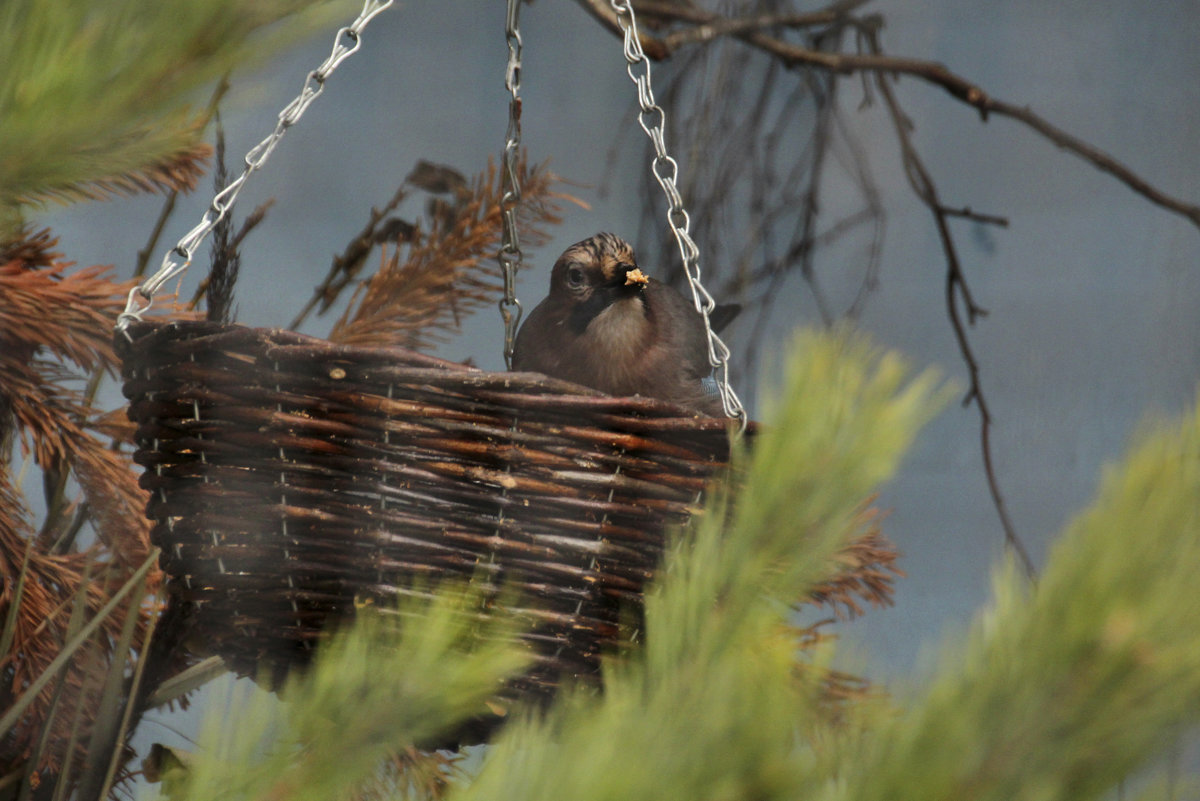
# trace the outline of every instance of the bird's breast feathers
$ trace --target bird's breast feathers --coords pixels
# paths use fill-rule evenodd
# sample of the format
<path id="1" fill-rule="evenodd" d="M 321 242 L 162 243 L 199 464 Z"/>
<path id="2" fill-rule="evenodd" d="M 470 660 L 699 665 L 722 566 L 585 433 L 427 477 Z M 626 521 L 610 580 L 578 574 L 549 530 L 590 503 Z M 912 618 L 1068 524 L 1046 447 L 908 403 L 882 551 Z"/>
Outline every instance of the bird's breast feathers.
<path id="1" fill-rule="evenodd" d="M 641 295 L 636 295 L 616 301 L 610 304 L 594 317 L 584 333 L 584 338 L 600 349 L 600 353 L 606 353 L 615 358 L 635 354 L 647 345 L 652 326 L 647 317 L 645 306 Z"/>

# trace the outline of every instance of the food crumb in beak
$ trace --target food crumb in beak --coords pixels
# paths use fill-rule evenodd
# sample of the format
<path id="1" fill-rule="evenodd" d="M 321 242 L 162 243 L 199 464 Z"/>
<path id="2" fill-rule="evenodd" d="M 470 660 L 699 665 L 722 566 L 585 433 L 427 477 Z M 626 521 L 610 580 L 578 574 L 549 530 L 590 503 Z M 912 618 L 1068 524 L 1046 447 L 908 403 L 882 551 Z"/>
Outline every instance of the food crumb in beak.
<path id="1" fill-rule="evenodd" d="M 634 269 L 627 271 L 625 285 L 630 285 L 639 284 L 644 285 L 648 283 L 649 279 L 639 268 L 634 268 Z"/>

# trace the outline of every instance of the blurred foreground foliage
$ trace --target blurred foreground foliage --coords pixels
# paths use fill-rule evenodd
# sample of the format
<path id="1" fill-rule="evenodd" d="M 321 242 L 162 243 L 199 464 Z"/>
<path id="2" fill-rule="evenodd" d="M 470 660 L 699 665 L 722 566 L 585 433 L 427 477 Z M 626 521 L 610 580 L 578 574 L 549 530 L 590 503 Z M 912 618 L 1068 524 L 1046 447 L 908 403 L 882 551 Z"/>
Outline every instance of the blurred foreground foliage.
<path id="1" fill-rule="evenodd" d="M 442 794 L 454 799 L 994 799 L 1100 799 L 1132 773 L 1151 764 L 1200 713 L 1200 607 L 1195 600 L 1194 577 L 1200 570 L 1200 416 L 1147 428 L 1121 465 L 1108 470 L 1096 501 L 1068 527 L 1035 589 L 1010 564 L 996 573 L 994 601 L 962 641 L 947 646 L 940 668 L 923 688 L 902 699 L 867 699 L 829 709 L 814 679 L 831 658 L 829 645 L 799 651 L 792 613 L 795 602 L 832 571 L 834 555 L 855 532 L 855 511 L 862 497 L 890 476 L 915 434 L 947 397 L 932 373 L 910 378 L 901 360 L 845 335 L 803 335 L 793 345 L 787 377 L 753 452 L 738 457 L 740 492 L 715 491 L 706 514 L 674 542 L 659 580 L 646 599 L 646 646 L 607 666 L 604 692 L 567 689 L 549 711 L 516 715 L 487 752 L 477 774 L 431 791 L 400 780 L 383 797 Z M 439 730 L 448 731 L 521 663 L 518 644 L 493 622 L 467 640 L 452 596 L 406 624 L 403 648 L 380 648 L 380 627 L 362 625 L 328 649 L 283 706 L 214 709 L 192 768 L 175 772 L 168 793 L 173 799 L 319 799 L 379 795 L 379 751 L 402 751 Z"/>
<path id="2" fill-rule="evenodd" d="M 28 222 L 45 205 L 157 191 L 172 198 L 195 187 L 211 149 L 204 140 L 213 80 L 329 20 L 334 4 L 320 0 L 154 0 L 55 0 L 6 0 L 0 4 L 0 350 L 0 785 L 0 799 L 97 798 L 129 779 L 127 737 L 144 710 L 141 688 L 157 683 L 147 655 L 158 616 L 161 578 L 144 513 L 146 498 L 130 460 L 131 428 L 122 411 L 103 408 L 96 399 L 104 377 L 117 371 L 111 328 L 133 284 L 101 264 L 78 268 L 59 251 L 57 236 Z M 160 672 L 174 666 L 159 658 Z"/>
<path id="3" fill-rule="evenodd" d="M 84 0 L 6 0 L 0 6 L 0 52 L 4 53 L 0 94 L 0 242 L 14 236 L 27 207 L 51 201 L 68 202 L 144 192 L 193 188 L 211 149 L 201 140 L 207 113 L 187 105 L 206 84 L 255 57 L 277 51 L 279 45 L 329 18 L 333 9 L 329 0 L 257 0 L 251 4 L 234 0 L 106 0 L 103 4 Z M 271 25 L 291 15 L 287 25 Z"/>

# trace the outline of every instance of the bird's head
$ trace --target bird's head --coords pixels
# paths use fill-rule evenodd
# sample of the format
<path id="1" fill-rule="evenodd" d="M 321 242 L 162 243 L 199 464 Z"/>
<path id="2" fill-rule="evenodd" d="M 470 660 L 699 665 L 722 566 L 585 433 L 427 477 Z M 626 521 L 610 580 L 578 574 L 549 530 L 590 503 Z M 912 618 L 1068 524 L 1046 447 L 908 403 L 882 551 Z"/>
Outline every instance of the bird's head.
<path id="1" fill-rule="evenodd" d="M 609 294 L 613 300 L 638 294 L 648 280 L 638 268 L 632 246 L 613 234 L 601 233 L 571 246 L 560 256 L 553 269 L 551 277 L 551 294 L 577 302 L 586 302 L 596 294 Z"/>
<path id="2" fill-rule="evenodd" d="M 552 270 L 550 296 L 557 302 L 571 305 L 573 320 L 583 328 L 598 314 L 617 301 L 637 297 L 649 280 L 638 268 L 632 246 L 613 234 L 601 233 L 570 246 L 560 257 Z"/>

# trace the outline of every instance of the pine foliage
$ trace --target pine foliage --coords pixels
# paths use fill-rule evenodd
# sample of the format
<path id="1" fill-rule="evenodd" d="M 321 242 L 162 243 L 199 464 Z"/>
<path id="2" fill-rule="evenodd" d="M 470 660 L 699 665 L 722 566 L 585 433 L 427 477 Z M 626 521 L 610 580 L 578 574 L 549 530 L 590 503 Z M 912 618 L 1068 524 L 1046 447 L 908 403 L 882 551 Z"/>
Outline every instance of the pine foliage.
<path id="1" fill-rule="evenodd" d="M 251 3 L 234 0 L 108 0 L 100 4 L 83 0 L 45 3 L 38 0 L 8 0 L 0 5 L 0 52 L 4 53 L 0 101 L 0 241 L 8 240 L 21 217 L 22 205 L 61 202 L 194 187 L 210 149 L 199 139 L 205 115 L 183 104 L 196 90 L 300 29 L 297 25 L 262 30 L 279 19 L 305 10 L 310 25 L 314 14 L 328 15 L 328 3 L 305 0 L 261 0 Z"/>
<path id="2" fill-rule="evenodd" d="M 280 704 L 275 698 L 244 683 L 233 687 L 224 699 L 212 703 L 198 742 L 203 757 L 164 777 L 165 786 L 173 797 L 237 799 L 263 798 L 324 800 L 341 797 L 348 787 L 372 782 L 387 757 L 450 731 L 458 723 L 479 712 L 504 681 L 527 666 L 530 656 L 517 642 L 515 620 L 481 613 L 482 595 L 458 585 L 443 586 L 434 600 L 407 600 L 397 609 L 360 608 L 355 626 L 322 644 L 318 668 L 291 678 L 281 695 L 292 702 Z"/>
<path id="3" fill-rule="evenodd" d="M 111 267 L 77 267 L 56 251 L 57 238 L 24 222 L 29 211 L 49 201 L 68 202 L 148 191 L 187 190 L 194 185 L 209 151 L 201 136 L 207 110 L 188 107 L 205 84 L 328 16 L 329 3 L 292 0 L 240 3 L 229 0 L 116 0 L 112 2 L 12 0 L 0 6 L 0 268 L 0 542 L 0 797 L 101 797 L 127 774 L 125 735 L 139 713 L 136 698 L 159 608 L 153 603 L 160 581 L 144 511 L 146 500 L 129 457 L 130 427 L 123 417 L 96 406 L 97 387 L 116 367 L 111 328 L 134 282 L 115 278 Z M 30 465 L 41 474 L 46 512 L 35 527 L 21 478 Z"/>
<path id="4" fill-rule="evenodd" d="M 345 312 L 334 325 L 328 339 L 342 344 L 365 346 L 399 346 L 417 350 L 428 349 L 457 332 L 464 317 L 502 296 L 502 274 L 495 255 L 501 244 L 503 221 L 501 202 L 503 191 L 498 168 L 492 163 L 469 183 L 448 168 L 421 162 L 400 189 L 401 193 L 417 186 L 433 195 L 427 227 L 417 224 L 404 229 L 403 236 L 393 238 L 395 249 L 382 255 L 380 268 L 358 286 Z M 560 222 L 561 201 L 574 199 L 555 190 L 560 179 L 544 165 L 528 166 L 523 154 L 516 168 L 523 197 L 516 216 L 526 246 L 537 246 L 547 241 L 546 227 Z"/>
<path id="5" fill-rule="evenodd" d="M 95 267 L 76 270 L 55 251 L 56 241 L 47 231 L 23 231 L 19 238 L 0 246 L 0 432 L 0 451 L 6 459 L 0 473 L 0 612 L 5 620 L 0 641 L 0 709 L 7 713 L 0 727 L 0 774 L 25 775 L 31 787 L 71 769 L 71 754 L 88 750 L 91 737 L 112 736 L 118 711 L 103 699 L 121 697 L 106 687 L 112 676 L 123 680 L 129 649 L 145 642 L 149 617 L 141 601 L 158 585 L 158 569 L 150 569 L 149 525 L 143 513 L 145 501 L 127 452 L 118 447 L 128 441 L 128 430 L 94 407 L 90 393 L 73 387 L 88 375 L 116 370 L 110 326 L 133 282 L 113 280 L 110 269 Z M 25 502 L 7 468 L 13 439 L 43 474 L 47 509 L 39 531 L 33 528 Z M 89 521 L 98 541 L 77 546 L 76 538 Z M 99 773 L 103 777 L 109 762 L 100 757 Z M 96 636 L 77 638 L 90 625 Z M 78 486 L 78 492 L 69 491 L 69 478 Z M 128 584 L 140 567 L 142 578 Z"/>
<path id="6" fill-rule="evenodd" d="M 1066 528 L 1032 594 L 1011 566 L 995 577 L 995 604 L 980 617 L 964 644 L 948 649 L 940 677 L 908 710 L 857 751 L 844 791 L 829 798 L 1024 800 L 1099 798 L 1129 774 L 1155 757 L 1179 732 L 1200 722 L 1200 604 L 1196 603 L 1196 579 L 1200 565 L 1200 410 L 1182 420 L 1147 429 L 1121 465 L 1107 469 L 1096 501 Z"/>

